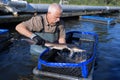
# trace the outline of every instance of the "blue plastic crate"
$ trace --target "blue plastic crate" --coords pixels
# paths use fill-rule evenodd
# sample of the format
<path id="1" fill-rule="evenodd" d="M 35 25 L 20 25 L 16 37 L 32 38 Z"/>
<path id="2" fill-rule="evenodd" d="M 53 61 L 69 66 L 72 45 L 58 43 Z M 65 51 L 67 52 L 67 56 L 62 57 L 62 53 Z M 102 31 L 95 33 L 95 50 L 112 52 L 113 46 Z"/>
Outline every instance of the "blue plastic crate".
<path id="1" fill-rule="evenodd" d="M 9 32 L 9 30 L 7 29 L 0 29 L 0 50 L 1 52 L 4 48 L 4 50 L 8 48 L 5 47 L 8 47 L 11 43 L 10 39 L 11 39 Z"/>
<path id="2" fill-rule="evenodd" d="M 111 24 L 115 24 L 116 23 L 116 19 L 114 18 L 101 17 L 97 16 L 81 16 L 81 20 L 86 21 L 97 22 L 98 23 L 109 24 L 107 25 Z"/>
<path id="3" fill-rule="evenodd" d="M 8 29 L 0 29 L 0 35 L 5 33 L 9 31 Z"/>

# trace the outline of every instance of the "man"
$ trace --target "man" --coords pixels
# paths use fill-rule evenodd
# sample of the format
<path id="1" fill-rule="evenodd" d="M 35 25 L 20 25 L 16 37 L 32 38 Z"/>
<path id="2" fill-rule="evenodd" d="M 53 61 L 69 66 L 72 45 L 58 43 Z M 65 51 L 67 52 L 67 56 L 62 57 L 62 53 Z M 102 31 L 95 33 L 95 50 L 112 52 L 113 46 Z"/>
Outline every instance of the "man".
<path id="1" fill-rule="evenodd" d="M 62 9 L 60 5 L 55 3 L 54 3 L 49 6 L 47 14 L 40 16 L 36 16 L 31 18 L 30 20 L 26 21 L 25 21 L 21 23 L 16 26 L 16 30 L 21 34 L 31 39 L 35 42 L 35 45 L 31 45 L 30 52 L 32 53 L 39 54 L 44 50 L 45 50 L 44 46 L 49 46 L 49 43 L 53 43 L 57 42 L 61 44 L 65 44 L 66 43 L 65 38 L 65 31 L 63 23 L 60 19 L 60 17 L 62 13 Z"/>

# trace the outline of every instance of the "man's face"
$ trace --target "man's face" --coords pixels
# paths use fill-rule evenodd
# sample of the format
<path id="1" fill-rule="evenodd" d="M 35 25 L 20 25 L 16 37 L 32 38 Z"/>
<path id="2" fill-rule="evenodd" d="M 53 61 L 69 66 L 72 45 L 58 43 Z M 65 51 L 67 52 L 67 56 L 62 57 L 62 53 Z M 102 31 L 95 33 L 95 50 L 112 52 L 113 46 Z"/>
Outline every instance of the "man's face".
<path id="1" fill-rule="evenodd" d="M 54 25 L 58 22 L 60 21 L 61 12 L 59 11 L 55 11 L 57 12 L 52 12 L 50 16 L 51 20 L 50 18 L 51 22 L 49 23 L 52 25 Z"/>

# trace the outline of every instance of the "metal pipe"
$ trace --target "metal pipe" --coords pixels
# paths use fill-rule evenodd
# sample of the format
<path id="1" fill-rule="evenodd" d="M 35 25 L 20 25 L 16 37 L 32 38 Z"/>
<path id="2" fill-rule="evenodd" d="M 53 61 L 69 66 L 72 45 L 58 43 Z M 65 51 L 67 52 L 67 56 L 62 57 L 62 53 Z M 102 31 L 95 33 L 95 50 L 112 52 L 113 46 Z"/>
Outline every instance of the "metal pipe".
<path id="1" fill-rule="evenodd" d="M 63 9 L 63 12 L 74 12 L 87 11 L 111 11 L 118 10 L 119 12 L 120 8 L 120 7 L 110 6 L 85 6 L 71 5 L 61 5 Z M 30 6 L 33 8 L 34 8 L 35 11 L 40 12 L 47 12 L 47 11 L 49 4 L 27 4 Z M 29 8 L 29 7 L 28 6 L 28 8 Z M 27 11 L 27 10 L 26 9 L 26 11 Z"/>

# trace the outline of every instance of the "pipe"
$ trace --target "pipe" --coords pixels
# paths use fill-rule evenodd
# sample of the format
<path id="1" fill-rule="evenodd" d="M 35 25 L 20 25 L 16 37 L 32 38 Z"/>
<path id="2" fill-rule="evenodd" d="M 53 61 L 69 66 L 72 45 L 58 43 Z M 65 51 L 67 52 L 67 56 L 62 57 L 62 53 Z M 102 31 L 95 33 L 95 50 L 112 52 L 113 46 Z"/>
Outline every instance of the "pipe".
<path id="1" fill-rule="evenodd" d="M 74 12 L 87 11 L 109 11 L 120 10 L 120 7 L 110 6 L 84 6 L 70 5 L 61 5 L 63 9 L 63 12 Z M 39 12 L 47 12 L 47 11 L 49 4 L 28 4 L 28 6 L 30 6 L 36 11 Z M 25 11 L 30 11 L 28 10 L 27 10 Z M 28 8 L 29 8 L 29 7 L 28 7 Z"/>

